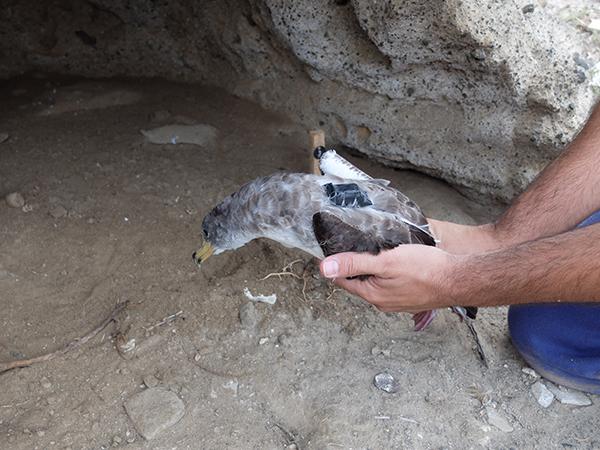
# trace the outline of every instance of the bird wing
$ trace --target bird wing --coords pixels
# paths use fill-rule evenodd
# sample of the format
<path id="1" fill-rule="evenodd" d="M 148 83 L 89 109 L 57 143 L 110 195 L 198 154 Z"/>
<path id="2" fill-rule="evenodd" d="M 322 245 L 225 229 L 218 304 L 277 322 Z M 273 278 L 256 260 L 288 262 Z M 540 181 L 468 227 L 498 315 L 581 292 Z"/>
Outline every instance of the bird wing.
<path id="1" fill-rule="evenodd" d="M 402 244 L 416 244 L 435 245 L 434 240 L 426 233 L 414 226 L 398 219 L 395 215 L 378 210 L 372 206 L 353 208 L 328 206 L 321 211 L 313 215 L 313 229 L 316 238 L 325 256 L 343 252 L 368 252 L 376 255 L 381 251 L 393 248 Z"/>
<path id="2" fill-rule="evenodd" d="M 395 211 L 399 217 L 416 227 L 429 234 L 428 224 L 424 216 L 418 206 L 407 197 L 399 191 L 389 187 L 390 181 L 382 179 L 374 179 L 364 172 L 342 157 L 338 155 L 336 151 L 332 149 L 326 149 L 314 154 L 316 158 L 318 154 L 320 171 L 325 175 L 338 177 L 342 179 L 362 181 L 362 188 L 378 198 L 378 209 L 389 212 Z"/>
<path id="3" fill-rule="evenodd" d="M 402 244 L 422 244 L 435 246 L 435 240 L 417 224 L 427 223 L 417 206 L 397 191 L 372 181 L 345 180 L 353 183 L 341 183 L 331 182 L 322 186 L 325 199 L 320 210 L 312 216 L 312 226 L 315 237 L 322 251 L 325 256 L 343 252 L 366 252 L 376 255 L 383 250 L 390 249 Z"/>
<path id="4" fill-rule="evenodd" d="M 418 206 L 399 191 L 371 180 L 341 180 L 333 178 L 333 181 L 323 185 L 321 195 L 323 199 L 319 213 L 329 213 L 327 217 L 313 217 L 313 228 L 318 240 L 320 233 L 330 239 L 337 226 L 344 230 L 344 234 L 352 236 L 347 244 L 336 242 L 335 247 L 339 251 L 351 251 L 347 246 L 366 246 L 363 250 L 355 249 L 353 251 L 371 251 L 374 245 L 378 252 L 385 248 L 392 248 L 401 244 L 416 243 L 435 246 L 435 241 L 429 232 L 427 220 Z M 319 231 L 315 230 L 315 225 L 319 225 Z M 324 231 L 328 226 L 332 231 Z"/>
<path id="5" fill-rule="evenodd" d="M 327 183 L 323 187 L 327 200 L 321 210 L 312 216 L 312 227 L 318 244 L 326 257 L 337 253 L 350 252 L 365 252 L 377 254 L 386 249 L 391 249 L 403 244 L 419 244 L 436 246 L 435 240 L 429 231 L 427 220 L 418 206 L 402 193 L 372 180 L 352 180 L 354 183 Z M 485 363 L 485 357 L 474 329 L 468 321 L 475 318 L 477 314 L 477 307 L 453 307 L 452 310 L 465 320 L 477 344 L 481 358 Z M 420 330 L 426 327 L 434 317 L 434 312 L 428 311 L 414 316 L 415 330 Z M 360 275 L 356 278 L 365 279 L 370 275 Z"/>

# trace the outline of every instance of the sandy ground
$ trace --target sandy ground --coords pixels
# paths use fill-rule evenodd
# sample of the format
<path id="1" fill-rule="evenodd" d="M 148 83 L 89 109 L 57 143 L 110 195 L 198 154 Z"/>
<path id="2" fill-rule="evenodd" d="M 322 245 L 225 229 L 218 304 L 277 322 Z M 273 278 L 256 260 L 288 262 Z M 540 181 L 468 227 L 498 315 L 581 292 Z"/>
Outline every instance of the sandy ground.
<path id="1" fill-rule="evenodd" d="M 408 316 L 381 313 L 360 300 L 334 290 L 323 280 L 308 256 L 270 242 L 253 242 L 239 251 L 212 258 L 200 272 L 190 259 L 199 242 L 201 217 L 224 196 L 252 178 L 279 170 L 307 170 L 306 131 L 282 118 L 217 90 L 157 82 L 61 80 L 42 77 L 5 82 L 0 89 L 0 131 L 10 135 L 0 146 L 0 195 L 18 190 L 26 200 L 25 208 L 12 208 L 0 200 L 0 362 L 34 356 L 55 350 L 92 329 L 106 317 L 118 301 L 130 301 L 126 311 L 89 343 L 51 361 L 0 374 L 0 448 L 19 449 L 128 447 L 165 449 L 204 448 L 316 449 L 443 448 L 600 448 L 600 399 L 584 409 L 555 403 L 544 410 L 530 393 L 534 379 L 520 371 L 525 365 L 509 344 L 504 308 L 483 310 L 477 324 L 490 364 L 487 370 L 479 363 L 465 327 L 446 311 L 423 333 L 414 333 Z M 389 179 L 421 205 L 430 216 L 465 222 L 484 221 L 498 213 L 498 208 L 470 202 L 444 183 L 410 172 L 385 169 L 364 160 L 354 160 L 367 172 Z M 182 419 L 149 441 L 140 435 L 123 407 L 129 398 L 155 385 L 177 395 L 184 404 Z M 210 124 L 219 131 L 214 145 L 157 145 L 146 142 L 139 130 L 174 122 Z M 399 392 L 389 394 L 373 387 L 373 377 L 385 370 L 398 380 Z M 245 286 L 254 294 L 277 294 L 276 305 L 250 303 L 243 293 Z M 513 431 L 502 431 L 488 422 L 492 410 L 506 420 Z M 299 259 L 292 268 L 298 276 L 264 277 Z M 119 353 L 114 345 L 134 339 L 133 351 Z M 159 110 L 169 110 L 172 116 L 152 121 Z M 165 317 L 175 314 L 175 319 L 157 326 Z"/>

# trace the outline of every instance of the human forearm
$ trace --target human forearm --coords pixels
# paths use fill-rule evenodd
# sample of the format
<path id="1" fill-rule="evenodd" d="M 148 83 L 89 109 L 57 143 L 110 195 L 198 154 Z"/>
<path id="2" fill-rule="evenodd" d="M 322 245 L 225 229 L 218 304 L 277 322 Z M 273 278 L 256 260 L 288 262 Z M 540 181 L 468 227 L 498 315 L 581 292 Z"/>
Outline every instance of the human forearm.
<path id="1" fill-rule="evenodd" d="M 348 291 L 360 296 L 384 311 L 416 312 L 456 305 L 471 306 L 486 306 L 563 301 L 568 302 L 600 302 L 600 223 L 555 236 L 525 243 L 512 247 L 481 254 L 451 254 L 434 247 L 419 245 L 402 245 L 375 256 L 367 253 L 343 253 L 328 257 L 321 264 L 321 270 L 324 276 L 335 279 L 336 283 Z M 372 275 L 365 279 L 347 279 L 358 275 Z"/>
<path id="2" fill-rule="evenodd" d="M 453 303 L 469 306 L 487 306 L 558 301 L 573 302 L 600 301 L 600 224 L 573 231 L 485 254 L 455 257 L 455 262 L 449 270 L 447 281 Z"/>
<path id="3" fill-rule="evenodd" d="M 577 137 L 563 153 L 541 173 L 526 191 L 522 194 L 493 226 L 493 236 L 503 247 L 558 234 L 572 229 L 580 222 L 600 208 L 600 171 L 595 169 L 600 166 L 600 106 L 592 114 L 587 123 Z"/>
<path id="4" fill-rule="evenodd" d="M 529 187 L 496 222 L 478 226 L 468 226 L 429 219 L 432 231 L 439 243 L 439 247 L 452 253 L 461 254 L 488 252 L 495 249 L 510 247 L 528 241 L 556 235 L 572 229 L 591 214 L 600 209 L 600 171 L 595 169 L 600 166 L 600 106 L 594 112 L 584 128 L 566 151 L 543 171 Z"/>

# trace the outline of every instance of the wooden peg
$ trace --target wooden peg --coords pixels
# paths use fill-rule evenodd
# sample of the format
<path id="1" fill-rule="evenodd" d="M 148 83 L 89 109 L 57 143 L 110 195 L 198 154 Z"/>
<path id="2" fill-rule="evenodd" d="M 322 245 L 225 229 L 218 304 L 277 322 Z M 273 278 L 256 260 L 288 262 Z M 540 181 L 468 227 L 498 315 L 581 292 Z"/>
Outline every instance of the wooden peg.
<path id="1" fill-rule="evenodd" d="M 325 136 L 324 131 L 318 129 L 316 130 L 309 130 L 309 155 L 311 163 L 310 165 L 312 174 L 321 175 L 319 164 L 319 160 L 315 159 L 313 153 L 315 149 L 320 146 L 325 146 Z"/>

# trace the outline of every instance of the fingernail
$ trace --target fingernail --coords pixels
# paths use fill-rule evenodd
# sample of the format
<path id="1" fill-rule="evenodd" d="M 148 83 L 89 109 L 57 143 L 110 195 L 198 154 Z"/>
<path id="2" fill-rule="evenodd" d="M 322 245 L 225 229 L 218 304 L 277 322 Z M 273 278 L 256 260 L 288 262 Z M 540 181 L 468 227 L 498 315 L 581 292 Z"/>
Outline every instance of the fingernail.
<path id="1" fill-rule="evenodd" d="M 337 276 L 339 270 L 339 266 L 337 261 L 335 260 L 325 260 L 323 263 L 323 272 L 324 276 L 329 278 L 333 278 Z"/>

